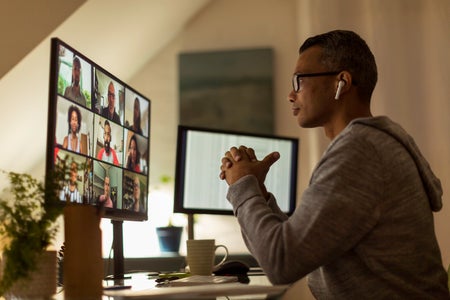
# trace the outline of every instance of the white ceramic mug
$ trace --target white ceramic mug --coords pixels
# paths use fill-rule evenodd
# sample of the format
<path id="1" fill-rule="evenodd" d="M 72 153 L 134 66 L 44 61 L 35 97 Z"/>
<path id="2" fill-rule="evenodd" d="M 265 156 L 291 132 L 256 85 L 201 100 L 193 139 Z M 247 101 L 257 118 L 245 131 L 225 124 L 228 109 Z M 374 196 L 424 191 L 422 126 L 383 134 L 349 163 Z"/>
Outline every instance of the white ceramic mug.
<path id="1" fill-rule="evenodd" d="M 226 260 L 228 256 L 228 250 L 226 246 L 222 245 L 215 245 L 215 239 L 192 239 L 186 241 L 187 249 L 187 263 L 189 268 L 189 272 L 193 275 L 211 275 L 214 263 L 215 253 L 218 248 L 225 248 L 225 255 L 221 261 L 217 266 L 223 264 Z"/>

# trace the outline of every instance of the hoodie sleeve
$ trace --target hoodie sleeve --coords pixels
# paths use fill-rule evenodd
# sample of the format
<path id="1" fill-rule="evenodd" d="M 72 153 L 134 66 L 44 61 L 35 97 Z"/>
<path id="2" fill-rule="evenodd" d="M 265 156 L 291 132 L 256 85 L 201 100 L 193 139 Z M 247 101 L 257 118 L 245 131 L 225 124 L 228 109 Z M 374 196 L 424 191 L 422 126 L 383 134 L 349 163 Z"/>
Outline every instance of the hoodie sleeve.
<path id="1" fill-rule="evenodd" d="M 356 245 L 359 240 L 373 228 L 379 217 L 378 206 L 383 178 L 379 177 L 382 166 L 376 154 L 369 149 L 353 144 L 346 144 L 323 158 L 312 178 L 310 185 L 303 194 L 300 205 L 290 218 L 282 217 L 271 209 L 259 191 L 257 179 L 253 176 L 247 176 L 230 186 L 227 197 L 232 205 L 249 249 L 265 272 L 272 283 L 281 284 L 294 282 L 322 265 L 334 260 Z"/>

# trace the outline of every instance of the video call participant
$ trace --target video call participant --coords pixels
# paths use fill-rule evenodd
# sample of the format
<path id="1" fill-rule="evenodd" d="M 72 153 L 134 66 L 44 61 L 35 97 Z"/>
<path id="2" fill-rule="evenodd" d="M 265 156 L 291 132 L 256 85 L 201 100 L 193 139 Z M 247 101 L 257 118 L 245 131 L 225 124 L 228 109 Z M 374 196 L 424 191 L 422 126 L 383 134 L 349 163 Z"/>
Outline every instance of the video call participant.
<path id="1" fill-rule="evenodd" d="M 133 210 L 137 212 L 141 211 L 144 208 L 140 206 L 141 197 L 141 193 L 140 182 L 138 175 L 135 175 L 134 179 L 133 190 L 133 200 L 134 204 L 133 206 Z"/>
<path id="2" fill-rule="evenodd" d="M 102 109 L 101 104 L 99 100 L 101 97 L 99 90 L 99 84 L 97 72 L 95 72 L 93 88 L 92 99 L 92 105 L 93 111 L 99 114 L 101 114 Z"/>
<path id="3" fill-rule="evenodd" d="M 435 176 L 413 140 L 400 126 L 384 116 L 373 117 L 370 108 L 371 96 L 377 81 L 377 70 L 375 59 L 366 42 L 353 32 L 337 30 L 309 38 L 301 45 L 293 77 L 293 88 L 288 97 L 298 124 L 304 128 L 322 127 L 331 142 L 312 174 L 309 185 L 304 192 L 299 205 L 290 218 L 281 212 L 273 195 L 266 190 L 264 181 L 270 166 L 279 159 L 279 153 L 274 152 L 257 161 L 254 150 L 244 146 L 231 148 L 222 159 L 220 178 L 226 180 L 229 185 L 227 198 L 232 205 L 247 246 L 272 283 L 283 284 L 292 283 L 307 275 L 312 294 L 319 299 L 449 299 L 448 281 L 434 229 L 433 212 L 442 209 L 442 189 L 439 179 Z"/>
<path id="4" fill-rule="evenodd" d="M 133 179 L 133 190 L 132 197 L 126 201 L 124 201 L 124 209 L 131 210 L 137 212 L 141 211 L 140 202 L 141 195 L 140 190 L 140 181 L 138 175 L 134 175 Z"/>
<path id="5" fill-rule="evenodd" d="M 78 190 L 77 185 L 78 168 L 78 164 L 76 162 L 72 162 L 71 165 L 69 182 L 64 186 L 62 191 L 60 193 L 60 200 L 73 202 L 78 203 L 82 203 L 82 199 L 81 195 Z"/>
<path id="6" fill-rule="evenodd" d="M 108 102 L 108 106 L 102 108 L 102 116 L 119 124 L 121 124 L 119 116 L 115 110 L 115 99 L 116 97 L 114 85 L 112 81 L 111 81 L 108 86 L 108 92 L 107 96 Z"/>
<path id="7" fill-rule="evenodd" d="M 100 149 L 97 155 L 97 159 L 111 163 L 115 165 L 119 165 L 119 161 L 115 150 L 110 146 L 111 140 L 111 128 L 110 123 L 106 120 L 105 120 L 103 129 L 104 133 L 104 147 Z"/>
<path id="8" fill-rule="evenodd" d="M 71 85 L 65 88 L 64 97 L 66 97 L 76 102 L 81 105 L 86 106 L 86 99 L 83 93 L 80 85 L 81 63 L 79 58 L 78 57 L 74 57 L 72 67 L 72 74 Z"/>
<path id="9" fill-rule="evenodd" d="M 104 207 L 113 208 L 113 202 L 110 196 L 110 178 L 109 176 L 105 176 L 104 181 L 104 194 L 102 195 L 100 195 L 99 200 L 100 203 L 104 203 Z"/>
<path id="10" fill-rule="evenodd" d="M 81 122 L 82 118 L 80 110 L 76 105 L 70 105 L 68 112 L 68 136 L 64 137 L 63 144 L 63 148 L 69 150 L 79 153 L 83 147 L 81 139 L 77 134 L 79 133 L 81 126 Z"/>
<path id="11" fill-rule="evenodd" d="M 127 169 L 137 172 L 141 172 L 140 165 L 140 153 L 137 144 L 136 136 L 133 134 L 130 139 L 128 147 L 128 152 L 126 166 Z"/>
<path id="12" fill-rule="evenodd" d="M 143 134 L 143 132 L 141 126 L 141 120 L 140 103 L 139 99 L 136 97 L 134 101 L 133 112 L 133 124 L 128 128 L 131 130 L 141 135 Z"/>

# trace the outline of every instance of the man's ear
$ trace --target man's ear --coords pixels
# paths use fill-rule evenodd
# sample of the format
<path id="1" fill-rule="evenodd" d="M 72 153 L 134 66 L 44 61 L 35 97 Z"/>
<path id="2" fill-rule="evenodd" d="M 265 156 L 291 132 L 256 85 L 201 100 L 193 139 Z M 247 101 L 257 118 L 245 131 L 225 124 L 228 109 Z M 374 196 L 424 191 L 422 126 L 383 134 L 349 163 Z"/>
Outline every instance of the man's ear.
<path id="1" fill-rule="evenodd" d="M 351 75 L 350 73 L 346 71 L 342 71 L 338 76 L 339 80 L 337 84 L 335 98 L 335 100 L 338 100 L 341 94 L 349 89 L 352 81 Z"/>

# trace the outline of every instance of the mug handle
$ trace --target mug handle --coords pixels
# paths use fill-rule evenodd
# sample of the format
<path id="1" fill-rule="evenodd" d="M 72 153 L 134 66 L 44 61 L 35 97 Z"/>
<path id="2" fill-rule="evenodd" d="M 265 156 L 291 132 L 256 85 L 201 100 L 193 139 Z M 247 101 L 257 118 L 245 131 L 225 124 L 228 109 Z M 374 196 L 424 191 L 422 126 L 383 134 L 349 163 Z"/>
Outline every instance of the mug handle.
<path id="1" fill-rule="evenodd" d="M 224 245 L 216 245 L 215 247 L 215 251 L 217 251 L 217 249 L 221 247 L 225 249 L 225 254 L 222 260 L 216 265 L 213 267 L 218 267 L 220 266 L 227 260 L 228 256 L 228 250 L 226 246 Z"/>

